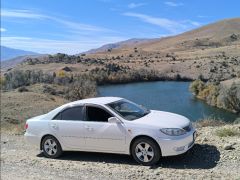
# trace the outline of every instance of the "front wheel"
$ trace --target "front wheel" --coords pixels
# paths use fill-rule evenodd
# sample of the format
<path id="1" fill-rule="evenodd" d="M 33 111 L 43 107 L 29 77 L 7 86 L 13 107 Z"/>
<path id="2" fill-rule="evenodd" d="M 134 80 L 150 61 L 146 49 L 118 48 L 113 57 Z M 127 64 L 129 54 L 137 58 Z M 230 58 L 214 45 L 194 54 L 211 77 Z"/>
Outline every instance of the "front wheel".
<path id="1" fill-rule="evenodd" d="M 143 137 L 144 138 L 140 138 L 134 141 L 131 148 L 131 153 L 134 159 L 139 163 L 143 165 L 153 165 L 157 163 L 160 159 L 161 155 L 161 152 L 158 145 L 152 139 Z"/>
<path id="2" fill-rule="evenodd" d="M 46 136 L 42 141 L 41 148 L 43 151 L 44 156 L 50 158 L 55 158 L 59 157 L 62 153 L 62 149 L 60 144 L 56 138 L 52 136 Z"/>

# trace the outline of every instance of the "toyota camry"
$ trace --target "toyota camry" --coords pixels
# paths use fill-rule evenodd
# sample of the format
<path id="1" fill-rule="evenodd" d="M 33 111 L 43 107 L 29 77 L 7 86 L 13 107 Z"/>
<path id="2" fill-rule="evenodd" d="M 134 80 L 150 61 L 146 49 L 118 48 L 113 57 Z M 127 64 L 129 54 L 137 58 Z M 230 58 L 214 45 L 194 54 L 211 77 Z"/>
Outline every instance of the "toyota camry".
<path id="1" fill-rule="evenodd" d="M 57 158 L 65 151 L 85 151 L 124 154 L 130 155 L 139 163 L 145 165 L 152 165 L 158 162 L 162 156 L 171 156 L 184 153 L 190 149 L 194 144 L 196 133 L 190 121 L 186 117 L 176 114 L 168 112 L 153 110 L 149 110 L 142 106 L 125 99 L 117 97 L 99 97 L 76 101 L 61 106 L 43 115 L 31 118 L 26 121 L 25 130 L 25 139 L 30 143 L 39 147 L 45 156 L 49 158 Z"/>

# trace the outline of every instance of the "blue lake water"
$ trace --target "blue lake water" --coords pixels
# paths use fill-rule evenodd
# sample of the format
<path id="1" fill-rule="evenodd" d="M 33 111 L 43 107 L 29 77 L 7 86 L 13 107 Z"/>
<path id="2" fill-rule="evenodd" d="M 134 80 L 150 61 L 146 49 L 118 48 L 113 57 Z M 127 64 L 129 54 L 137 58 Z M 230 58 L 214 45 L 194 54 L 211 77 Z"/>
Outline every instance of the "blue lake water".
<path id="1" fill-rule="evenodd" d="M 194 121 L 205 118 L 210 117 L 227 121 L 234 121 L 238 117 L 236 114 L 217 108 L 208 105 L 204 102 L 195 98 L 194 97 L 189 90 L 189 86 L 190 82 L 185 82 L 163 81 L 159 81 L 157 82 L 146 82 L 125 84 L 100 86 L 98 89 L 99 93 L 99 96 L 116 96 L 125 98 L 142 105 L 150 109 L 152 109 L 164 111 L 168 111 L 186 116 L 191 120 Z"/>

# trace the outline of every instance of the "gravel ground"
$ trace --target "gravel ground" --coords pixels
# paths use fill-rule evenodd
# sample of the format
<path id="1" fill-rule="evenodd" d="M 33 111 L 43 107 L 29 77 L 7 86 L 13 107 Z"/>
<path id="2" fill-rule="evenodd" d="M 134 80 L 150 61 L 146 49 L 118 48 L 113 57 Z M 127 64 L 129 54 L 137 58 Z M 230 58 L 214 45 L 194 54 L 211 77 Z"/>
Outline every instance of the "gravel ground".
<path id="1" fill-rule="evenodd" d="M 137 165 L 131 157 L 124 155 L 80 152 L 65 152 L 63 156 L 59 159 L 50 159 L 44 158 L 37 148 L 32 147 L 24 142 L 23 135 L 10 134 L 5 132 L 1 134 L 1 179 L 15 179 L 99 179 L 175 179 L 240 179 L 240 140 L 239 136 L 226 137 L 222 138 L 215 135 L 215 130 L 222 127 L 205 127 L 197 130 L 199 135 L 195 146 L 185 154 L 178 156 L 162 158 L 158 165 L 151 167 Z M 228 125 L 225 127 L 240 130 L 240 125 L 236 125 L 232 126 Z"/>

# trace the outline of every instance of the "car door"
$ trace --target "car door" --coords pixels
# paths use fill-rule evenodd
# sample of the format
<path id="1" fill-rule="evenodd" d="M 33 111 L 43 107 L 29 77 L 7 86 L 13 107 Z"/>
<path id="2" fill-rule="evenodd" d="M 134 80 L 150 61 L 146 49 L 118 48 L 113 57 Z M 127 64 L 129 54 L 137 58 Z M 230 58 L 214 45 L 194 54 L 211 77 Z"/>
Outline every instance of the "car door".
<path id="1" fill-rule="evenodd" d="M 84 114 L 83 116 L 84 110 L 84 106 L 78 106 L 74 107 L 69 107 L 65 109 L 56 116 L 55 117 L 50 123 L 50 127 L 53 132 L 59 137 L 60 137 L 65 146 L 72 149 L 84 149 L 85 145 L 85 135 L 84 130 L 85 132 L 84 123 Z"/>
<path id="2" fill-rule="evenodd" d="M 117 123 L 109 123 L 108 120 L 109 117 L 113 117 L 114 116 L 105 109 L 103 107 L 91 105 L 86 105 L 85 111 L 86 119 L 85 123 L 86 133 L 86 145 L 89 149 L 98 151 L 115 152 L 124 152 L 126 147 L 126 130 L 123 124 Z"/>

